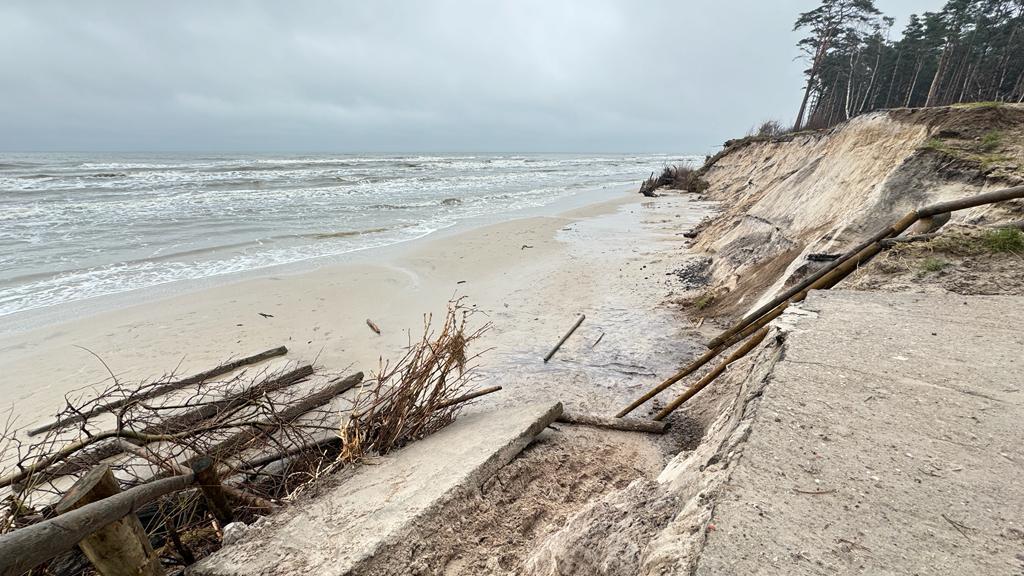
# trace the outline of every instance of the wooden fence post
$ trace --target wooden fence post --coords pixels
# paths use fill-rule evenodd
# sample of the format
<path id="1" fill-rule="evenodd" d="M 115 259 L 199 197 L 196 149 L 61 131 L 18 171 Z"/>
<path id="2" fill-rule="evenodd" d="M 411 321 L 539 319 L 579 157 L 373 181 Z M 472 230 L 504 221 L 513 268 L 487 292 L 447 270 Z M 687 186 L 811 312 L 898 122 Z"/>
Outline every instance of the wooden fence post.
<path id="1" fill-rule="evenodd" d="M 164 576 L 164 571 L 136 514 L 131 513 L 96 531 L 77 544 L 99 573 L 105 576 Z M 120 488 L 108 465 L 99 465 L 91 470 L 73 485 L 57 504 L 56 511 L 61 514 L 120 493 Z"/>
<path id="2" fill-rule="evenodd" d="M 205 456 L 196 460 L 192 465 L 192 469 L 195 475 L 197 485 L 201 488 L 210 510 L 216 519 L 221 529 L 233 521 L 233 512 L 227 496 L 217 474 L 215 464 L 212 458 Z"/>

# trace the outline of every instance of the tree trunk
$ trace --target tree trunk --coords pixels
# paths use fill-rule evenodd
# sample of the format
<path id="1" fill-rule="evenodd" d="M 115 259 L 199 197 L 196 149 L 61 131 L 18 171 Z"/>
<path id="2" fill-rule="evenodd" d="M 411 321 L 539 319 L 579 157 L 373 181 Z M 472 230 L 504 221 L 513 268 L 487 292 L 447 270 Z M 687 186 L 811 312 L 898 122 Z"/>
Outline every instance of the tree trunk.
<path id="1" fill-rule="evenodd" d="M 885 109 L 891 107 L 891 99 L 894 87 L 895 80 L 898 72 L 902 56 L 902 48 L 898 52 L 897 57 L 890 80 L 884 105 Z"/>
<path id="2" fill-rule="evenodd" d="M 923 58 L 919 57 L 913 78 L 908 89 L 906 98 L 905 107 L 910 107 L 914 90 L 916 87 L 919 76 L 923 63 Z"/>
<path id="3" fill-rule="evenodd" d="M 942 81 L 944 75 L 948 66 L 948 61 L 952 47 L 952 39 L 947 41 L 942 53 L 925 102 L 925 107 L 931 107 L 936 105 L 938 101 L 939 91 Z"/>

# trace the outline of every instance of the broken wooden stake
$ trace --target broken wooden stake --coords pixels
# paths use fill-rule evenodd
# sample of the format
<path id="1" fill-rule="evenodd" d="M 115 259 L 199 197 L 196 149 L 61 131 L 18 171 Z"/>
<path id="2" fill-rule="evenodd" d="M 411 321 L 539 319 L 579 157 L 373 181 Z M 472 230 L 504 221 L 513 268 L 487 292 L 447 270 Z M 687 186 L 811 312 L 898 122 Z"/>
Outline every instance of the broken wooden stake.
<path id="1" fill-rule="evenodd" d="M 210 512 L 215 518 L 221 530 L 233 521 L 234 515 L 226 493 L 221 483 L 215 467 L 215 462 L 210 458 L 205 456 L 200 458 L 192 464 L 192 470 L 195 475 L 195 480 L 202 491 Z"/>
<path id="2" fill-rule="evenodd" d="M 99 573 L 104 576 L 164 576 L 159 557 L 154 551 L 137 515 L 134 511 L 84 537 L 78 545 Z M 94 468 L 77 482 L 58 503 L 56 511 L 61 514 L 121 493 L 120 486 L 107 465 L 101 465 Z"/>
<path id="3" fill-rule="evenodd" d="M 580 315 L 572 326 L 558 342 L 548 353 L 543 360 L 546 364 L 551 359 L 564 343 L 574 332 L 585 319 L 585 314 L 580 314 Z"/>
<path id="4" fill-rule="evenodd" d="M 632 418 L 620 418 L 606 417 L 595 415 L 564 412 L 557 420 L 559 422 L 625 431 L 661 434 L 666 432 L 668 426 L 667 422 L 645 420 Z"/>

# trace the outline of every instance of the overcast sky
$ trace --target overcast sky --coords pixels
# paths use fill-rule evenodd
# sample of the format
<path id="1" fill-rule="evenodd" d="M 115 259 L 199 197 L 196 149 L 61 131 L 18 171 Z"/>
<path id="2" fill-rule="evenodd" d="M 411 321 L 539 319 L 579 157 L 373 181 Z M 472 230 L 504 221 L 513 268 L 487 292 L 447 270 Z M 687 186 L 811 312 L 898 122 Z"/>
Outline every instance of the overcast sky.
<path id="1" fill-rule="evenodd" d="M 375 151 L 458 151 L 705 152 L 770 117 L 791 122 L 799 103 L 803 62 L 797 61 L 792 21 L 817 0 L 524 0 L 500 2 L 469 0 L 274 2 L 108 2 L 5 0 L 0 8 L 0 150 Z M 939 9 L 943 0 L 875 0 L 900 31 L 910 13 Z"/>

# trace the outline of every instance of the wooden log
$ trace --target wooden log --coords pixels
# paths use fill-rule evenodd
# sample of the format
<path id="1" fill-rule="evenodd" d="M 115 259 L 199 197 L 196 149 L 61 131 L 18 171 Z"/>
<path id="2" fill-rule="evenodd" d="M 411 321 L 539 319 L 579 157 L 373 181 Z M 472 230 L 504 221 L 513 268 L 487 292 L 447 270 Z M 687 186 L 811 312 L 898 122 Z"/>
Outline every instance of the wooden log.
<path id="1" fill-rule="evenodd" d="M 362 371 L 336 381 L 322 390 L 305 397 L 277 414 L 275 420 L 263 422 L 258 425 L 247 426 L 235 434 L 222 441 L 209 449 L 209 456 L 218 459 L 223 459 L 242 450 L 247 443 L 265 433 L 269 433 L 297 419 L 303 415 L 330 402 L 335 397 L 347 391 L 362 382 L 363 376 Z"/>
<path id="2" fill-rule="evenodd" d="M 564 423 L 635 432 L 662 434 L 666 431 L 668 424 L 664 422 L 653 421 L 631 418 L 612 418 L 589 414 L 563 412 L 556 421 Z"/>
<path id="3" fill-rule="evenodd" d="M 546 364 L 551 359 L 564 343 L 574 332 L 585 319 L 585 314 L 580 314 L 576 321 L 572 326 L 551 350 L 546 355 L 543 360 Z"/>
<path id="4" fill-rule="evenodd" d="M 164 571 L 136 514 L 130 513 L 83 538 L 78 545 L 97 571 L 104 576 L 162 576 Z M 121 493 L 120 488 L 109 467 L 104 464 L 96 467 L 76 482 L 55 507 L 59 514 Z"/>
<path id="5" fill-rule="evenodd" d="M 130 514 L 142 506 L 151 502 L 162 496 L 184 489 L 191 485 L 194 479 L 192 474 L 176 476 L 137 486 L 101 500 L 82 505 L 51 519 L 0 535 L 0 576 L 19 576 L 39 565 L 71 549 L 88 536 Z"/>
<path id="6" fill-rule="evenodd" d="M 122 439 L 117 440 L 124 451 L 139 457 L 173 474 L 182 475 L 190 473 L 190 469 L 172 460 L 161 458 L 147 449 Z M 231 485 L 223 484 L 223 489 L 232 499 L 239 503 L 263 512 L 271 512 L 279 508 L 275 503 Z"/>
<path id="7" fill-rule="evenodd" d="M 242 406 L 259 398 L 265 394 L 277 391 L 299 382 L 314 373 L 312 365 L 304 365 L 273 378 L 267 379 L 234 395 L 218 401 L 201 405 L 191 410 L 170 417 L 154 425 L 143 429 L 142 434 L 159 435 L 187 430 L 227 410 Z M 82 472 L 99 462 L 125 451 L 124 442 L 109 442 L 89 450 L 84 454 L 78 455 L 46 471 L 46 479 Z M 146 445 L 144 441 L 135 441 L 137 445 Z"/>
<path id="8" fill-rule="evenodd" d="M 130 398 L 125 398 L 98 406 L 82 414 L 61 418 L 56 421 L 29 431 L 27 435 L 31 436 L 56 429 L 60 429 L 100 414 L 116 410 L 131 402 L 141 401 L 163 395 L 173 391 L 203 382 L 211 378 L 231 372 L 241 367 L 257 363 L 287 353 L 287 348 L 283 346 L 228 362 L 210 370 L 196 374 L 184 379 L 153 387 Z"/>
<path id="9" fill-rule="evenodd" d="M 195 475 L 196 482 L 202 491 L 210 511 L 217 521 L 221 530 L 233 521 L 234 516 L 233 511 L 215 468 L 214 460 L 204 455 L 192 464 L 192 470 Z"/>
<path id="10" fill-rule="evenodd" d="M 653 419 L 660 422 L 717 378 L 729 365 L 747 354 L 762 341 L 770 328 L 764 326 L 724 361 L 707 374 L 696 383 L 662 409 Z"/>

